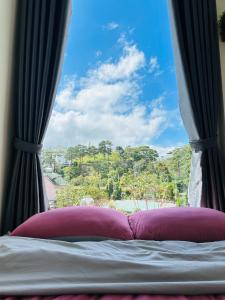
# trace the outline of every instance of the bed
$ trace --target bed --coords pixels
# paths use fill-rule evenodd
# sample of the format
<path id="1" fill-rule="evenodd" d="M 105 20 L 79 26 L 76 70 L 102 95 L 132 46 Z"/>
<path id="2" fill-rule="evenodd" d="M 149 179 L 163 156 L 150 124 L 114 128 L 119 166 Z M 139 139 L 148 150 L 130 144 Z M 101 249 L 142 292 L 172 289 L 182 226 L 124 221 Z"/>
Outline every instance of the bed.
<path id="1" fill-rule="evenodd" d="M 71 295 L 53 296 L 49 296 L 19 297 L 9 297 L 2 299 L 5 300 L 224 300 L 225 296 L 223 295 L 213 295 L 191 296 L 178 296 L 172 295 L 174 296 L 156 295 L 130 295 L 126 294 L 128 295 Z"/>
<path id="2" fill-rule="evenodd" d="M 149 212 L 144 215 L 140 213 L 129 219 L 128 224 L 133 234 L 133 239 L 103 238 L 96 240 L 97 231 L 94 231 L 91 240 L 89 231 L 87 240 L 80 240 L 80 232 L 76 237 L 75 241 L 67 240 L 71 233 L 66 232 L 65 239 L 36 237 L 25 236 L 32 225 L 32 220 L 23 225 L 10 236 L 4 236 L 0 238 L 0 294 L 3 299 L 81 299 L 135 299 L 218 299 L 225 299 L 225 238 L 220 234 L 224 234 L 225 226 L 221 227 L 224 217 L 223 213 L 210 211 L 210 217 L 204 213 L 203 221 L 216 215 L 217 221 L 214 225 L 218 227 L 213 241 L 196 242 L 186 240 L 190 233 L 184 225 L 185 230 L 177 230 L 184 235 L 178 240 L 147 239 L 145 235 L 156 233 L 156 219 L 159 221 L 159 216 L 155 219 L 157 212 Z M 159 222 L 158 234 L 162 237 L 165 228 L 170 232 L 170 221 L 164 218 L 164 223 Z M 212 221 L 207 234 L 203 235 L 199 226 L 198 237 L 212 239 L 210 231 L 214 226 Z M 195 220 L 190 209 L 184 211 L 188 218 L 192 217 L 192 227 Z M 109 220 L 114 232 L 116 227 L 113 218 Z M 71 224 L 65 216 L 65 209 L 62 220 L 67 221 L 71 229 Z M 170 220 L 176 210 L 169 210 Z M 40 236 L 43 229 L 39 222 L 39 232 Z M 165 214 L 169 211 L 161 210 L 159 215 Z M 79 222 L 78 218 L 72 218 L 73 222 Z M 87 227 L 90 232 L 94 227 L 94 223 L 92 227 Z M 84 214 L 80 221 L 85 222 Z M 120 220 L 120 226 L 126 224 Z M 78 233 L 80 226 L 75 226 Z M 183 215 L 181 209 L 178 214 Z M 202 209 L 199 215 L 201 220 Z M 90 210 L 85 208 L 85 213 Z M 154 228 L 153 232 L 148 227 Z M 136 238 L 140 235 L 143 239 Z M 83 215 L 81 209 L 79 215 Z M 42 216 L 42 224 L 45 223 Z M 60 228 L 64 225 L 60 222 Z M 100 222 L 100 226 L 105 225 Z M 195 232 L 191 238 L 195 237 Z M 98 232 L 99 237 L 102 233 Z M 134 231 L 138 228 L 138 232 Z"/>

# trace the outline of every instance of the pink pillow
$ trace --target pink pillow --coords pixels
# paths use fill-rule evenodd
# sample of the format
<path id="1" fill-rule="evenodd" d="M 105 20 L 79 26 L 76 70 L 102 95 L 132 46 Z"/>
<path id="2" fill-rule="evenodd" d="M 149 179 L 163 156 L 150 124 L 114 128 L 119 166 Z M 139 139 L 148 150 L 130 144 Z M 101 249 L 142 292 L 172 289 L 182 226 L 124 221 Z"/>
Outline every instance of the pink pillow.
<path id="1" fill-rule="evenodd" d="M 152 210 L 137 212 L 129 217 L 129 222 L 135 239 L 152 240 L 179 240 L 195 242 L 207 242 L 225 240 L 225 214 L 216 210 L 204 208 L 162 208 Z"/>
<path id="2" fill-rule="evenodd" d="M 69 207 L 52 210 L 34 215 L 14 230 L 11 235 L 14 236 L 18 236 L 38 238 L 56 238 L 66 240 L 98 240 L 110 238 L 111 239 L 129 240 L 134 238 L 128 222 L 128 218 L 123 214 L 113 209 L 106 208 L 92 207 L 88 206 L 84 207 L 80 206 L 81 207 Z"/>

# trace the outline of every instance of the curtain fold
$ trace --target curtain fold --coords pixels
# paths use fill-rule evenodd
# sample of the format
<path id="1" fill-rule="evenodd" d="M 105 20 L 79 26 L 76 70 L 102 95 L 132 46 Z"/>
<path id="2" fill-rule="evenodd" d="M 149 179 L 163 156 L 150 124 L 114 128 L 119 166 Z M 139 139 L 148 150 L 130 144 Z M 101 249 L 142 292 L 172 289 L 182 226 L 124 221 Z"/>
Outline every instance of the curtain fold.
<path id="1" fill-rule="evenodd" d="M 68 22 L 71 11 L 71 0 L 21 0 L 18 3 L 18 23 L 17 42 L 18 50 L 16 62 L 16 80 L 14 105 L 15 115 L 15 135 L 13 161 L 13 168 L 11 174 L 11 178 L 8 189 L 8 196 L 5 200 L 3 214 L 3 233 L 10 231 L 34 214 L 46 210 L 45 199 L 43 189 L 42 174 L 39 156 L 42 147 L 42 143 L 51 112 L 56 92 L 57 84 L 59 79 Z"/>
<path id="2" fill-rule="evenodd" d="M 217 28 L 216 0 L 170 0 L 170 5 L 172 32 L 174 43 L 174 49 L 177 72 L 177 76 L 180 99 L 180 108 L 183 121 L 189 136 L 190 142 L 192 149 L 192 161 L 189 190 L 189 202 L 191 206 L 201 206 L 225 211 L 225 178 L 224 167 L 222 163 L 222 157 L 218 145 L 218 134 L 219 114 L 223 107 L 223 102 L 218 39 Z"/>

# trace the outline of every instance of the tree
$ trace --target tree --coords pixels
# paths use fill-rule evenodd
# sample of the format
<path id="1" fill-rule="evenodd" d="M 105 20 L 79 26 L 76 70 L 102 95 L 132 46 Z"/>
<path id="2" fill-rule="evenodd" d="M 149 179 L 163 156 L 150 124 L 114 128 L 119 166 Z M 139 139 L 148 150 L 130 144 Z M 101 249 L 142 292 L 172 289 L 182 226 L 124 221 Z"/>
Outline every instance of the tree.
<path id="1" fill-rule="evenodd" d="M 156 164 L 155 169 L 155 171 L 158 176 L 162 182 L 170 182 L 172 181 L 172 177 L 166 164 L 164 161 L 160 161 Z"/>
<path id="2" fill-rule="evenodd" d="M 125 148 L 125 152 L 127 156 L 131 158 L 135 161 L 138 161 L 142 159 L 146 162 L 152 161 L 156 161 L 158 157 L 158 154 L 156 150 L 152 149 L 148 146 L 130 147 L 129 146 Z"/>
<path id="3" fill-rule="evenodd" d="M 99 152 L 103 154 L 105 157 L 107 153 L 108 157 L 112 152 L 112 142 L 107 140 L 105 141 L 101 141 L 99 144 L 98 148 Z"/>
<path id="4" fill-rule="evenodd" d="M 78 163 L 76 162 L 74 162 L 73 165 L 66 167 L 65 166 L 63 170 L 64 176 L 68 182 L 69 181 L 71 180 L 75 177 L 81 175 L 81 169 Z"/>
<path id="5" fill-rule="evenodd" d="M 42 164 L 46 167 L 51 167 L 53 170 L 53 172 L 57 172 L 61 174 L 62 172 L 62 166 L 58 163 L 56 159 L 57 157 L 57 151 L 55 150 L 44 150 L 41 157 Z"/>
<path id="6" fill-rule="evenodd" d="M 76 151 L 80 161 L 82 161 L 83 157 L 88 153 L 87 148 L 87 146 L 79 144 L 80 145 L 75 146 Z"/>
<path id="7" fill-rule="evenodd" d="M 53 167 L 56 162 L 55 159 L 54 151 L 50 150 L 45 150 L 44 152 L 43 150 L 42 157 L 42 163 L 43 165 Z"/>
<path id="8" fill-rule="evenodd" d="M 84 178 L 83 179 L 82 176 L 78 179 L 81 180 L 78 185 L 76 181 L 71 181 L 69 185 L 64 188 L 59 190 L 57 193 L 56 199 L 57 207 L 61 207 L 69 205 L 76 205 L 74 206 L 80 205 L 80 200 L 83 198 L 90 197 L 94 199 L 94 203 L 97 205 L 108 201 L 108 196 L 106 191 L 100 188 L 99 183 L 99 179 L 101 179 L 97 176 L 92 176 Z M 81 182 L 82 180 L 82 184 L 80 184 Z"/>
<path id="9" fill-rule="evenodd" d="M 69 147 L 66 152 L 65 157 L 65 159 L 69 161 L 71 164 L 73 160 L 77 159 L 77 152 L 75 147 Z"/>
<path id="10" fill-rule="evenodd" d="M 87 154 L 94 157 L 95 159 L 95 157 L 98 153 L 98 149 L 94 146 L 89 146 L 87 149 Z"/>
<path id="11" fill-rule="evenodd" d="M 122 146 L 116 146 L 116 150 L 115 148 L 116 152 L 118 152 L 121 157 L 123 158 L 124 156 L 125 151 L 124 150 Z"/>
<path id="12" fill-rule="evenodd" d="M 166 160 L 165 162 L 173 179 L 176 183 L 178 191 L 182 194 L 186 193 L 188 188 L 190 172 L 191 162 L 191 149 L 189 145 L 188 145 L 173 150 L 170 154 L 170 155 Z"/>
<path id="13" fill-rule="evenodd" d="M 106 188 L 108 195 L 109 199 L 111 199 L 113 192 L 113 182 L 110 178 L 110 180 L 108 180 L 107 187 Z"/>
<path id="14" fill-rule="evenodd" d="M 122 190 L 120 186 L 120 182 L 119 181 L 115 181 L 117 182 L 114 182 L 113 187 L 112 199 L 117 200 L 121 200 L 122 192 Z"/>
<path id="15" fill-rule="evenodd" d="M 178 205 L 184 205 L 187 201 L 187 191 L 189 179 L 191 152 L 190 147 L 186 146 L 175 149 L 167 156 L 163 158 L 159 157 L 157 151 L 148 146 L 127 147 L 117 146 L 114 150 L 110 141 L 105 140 L 100 142 L 98 148 L 94 146 L 77 145 L 64 150 L 54 149 L 43 151 L 42 160 L 45 165 L 54 165 L 54 169 L 58 173 L 62 173 L 68 184 L 67 188 L 60 190 L 57 194 L 57 206 L 74 205 L 79 205 L 79 201 L 84 197 L 90 197 L 94 199 L 96 206 L 102 203 L 113 206 L 115 204 L 114 200 L 127 199 L 135 200 L 140 199 L 148 201 L 153 200 L 161 202 L 167 201 L 172 201 Z M 57 166 L 56 161 L 56 157 L 66 157 L 70 162 L 70 166 L 63 165 L 63 158 L 60 166 L 60 159 Z"/>

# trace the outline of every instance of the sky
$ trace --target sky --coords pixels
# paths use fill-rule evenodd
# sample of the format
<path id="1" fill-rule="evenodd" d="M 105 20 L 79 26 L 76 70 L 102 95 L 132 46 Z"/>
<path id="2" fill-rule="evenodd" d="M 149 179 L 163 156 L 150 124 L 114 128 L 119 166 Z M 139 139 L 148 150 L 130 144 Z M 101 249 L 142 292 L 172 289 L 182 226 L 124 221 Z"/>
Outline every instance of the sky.
<path id="1" fill-rule="evenodd" d="M 181 120 L 178 103 L 178 96 L 169 20 L 167 1 L 163 0 L 72 0 L 72 16 L 70 22 L 64 56 L 64 61 L 54 106 L 44 143 L 45 148 L 62 146 L 67 147 L 79 144 L 96 145 L 103 140 L 111 140 L 114 146 L 120 145 L 127 146 L 149 145 L 164 154 L 174 148 L 187 143 L 187 136 Z"/>

